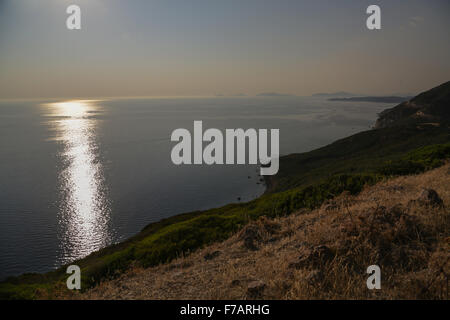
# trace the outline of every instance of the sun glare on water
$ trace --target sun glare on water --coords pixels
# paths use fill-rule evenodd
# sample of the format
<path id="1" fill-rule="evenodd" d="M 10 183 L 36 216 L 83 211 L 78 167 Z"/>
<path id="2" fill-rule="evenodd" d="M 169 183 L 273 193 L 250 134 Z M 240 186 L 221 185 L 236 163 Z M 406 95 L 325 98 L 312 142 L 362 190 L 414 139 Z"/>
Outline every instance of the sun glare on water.
<path id="1" fill-rule="evenodd" d="M 80 117 L 84 115 L 86 111 L 89 107 L 91 103 L 92 102 L 86 101 L 66 101 L 68 102 L 55 103 L 54 106 L 60 109 L 61 113 L 62 113 L 67 116 L 76 117 Z"/>
<path id="2" fill-rule="evenodd" d="M 101 248 L 107 244 L 110 238 L 109 229 L 110 205 L 106 185 L 104 181 L 102 161 L 100 159 L 97 132 L 98 120 L 95 115 L 101 111 L 97 101 L 89 100 L 76 100 L 45 104 L 49 119 L 48 123 L 54 134 L 54 140 L 61 144 L 61 152 L 57 155 L 60 159 L 62 164 L 59 170 L 59 186 L 60 198 L 58 222 L 58 233 L 61 241 L 57 264 L 64 264 L 83 257 Z"/>

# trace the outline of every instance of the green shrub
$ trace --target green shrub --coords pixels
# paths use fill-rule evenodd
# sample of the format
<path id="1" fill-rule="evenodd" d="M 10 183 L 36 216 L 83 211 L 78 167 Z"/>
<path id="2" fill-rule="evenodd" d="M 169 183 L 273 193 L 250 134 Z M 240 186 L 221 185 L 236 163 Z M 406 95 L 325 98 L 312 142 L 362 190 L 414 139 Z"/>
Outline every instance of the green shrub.
<path id="1" fill-rule="evenodd" d="M 400 175 L 415 174 L 421 173 L 427 170 L 435 168 L 442 165 L 445 159 L 450 158 L 450 143 L 445 144 L 440 144 L 423 147 L 410 152 L 400 159 L 393 161 L 387 161 L 378 171 L 380 174 L 388 176 Z"/>

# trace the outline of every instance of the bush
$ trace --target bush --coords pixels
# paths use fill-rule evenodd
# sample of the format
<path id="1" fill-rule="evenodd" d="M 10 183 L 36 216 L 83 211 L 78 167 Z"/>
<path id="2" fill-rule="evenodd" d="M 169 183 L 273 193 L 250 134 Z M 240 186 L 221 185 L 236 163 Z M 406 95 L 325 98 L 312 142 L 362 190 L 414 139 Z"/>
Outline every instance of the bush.
<path id="1" fill-rule="evenodd" d="M 406 156 L 394 161 L 387 161 L 378 171 L 379 174 L 389 176 L 413 174 L 417 174 L 440 166 L 443 164 L 444 160 L 450 157 L 450 143 L 445 144 L 440 144 L 423 147 L 410 152 Z"/>

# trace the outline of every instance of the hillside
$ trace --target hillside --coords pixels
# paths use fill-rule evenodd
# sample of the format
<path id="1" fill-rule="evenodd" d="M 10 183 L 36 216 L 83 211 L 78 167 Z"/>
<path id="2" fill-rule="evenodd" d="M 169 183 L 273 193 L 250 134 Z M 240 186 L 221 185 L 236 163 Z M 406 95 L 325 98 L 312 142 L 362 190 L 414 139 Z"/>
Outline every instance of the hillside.
<path id="1" fill-rule="evenodd" d="M 396 178 L 365 188 L 357 197 L 344 193 L 316 210 L 298 211 L 289 216 L 271 220 L 263 218 L 251 223 L 226 241 L 209 246 L 187 257 L 177 259 L 170 263 L 147 269 L 135 267 L 114 280 L 104 282 L 83 294 L 63 295 L 58 298 L 93 299 L 244 299 L 248 298 L 283 299 L 443 299 L 448 292 L 446 278 L 450 271 L 450 212 L 447 208 L 450 203 L 450 164 L 422 174 Z M 382 271 L 382 290 L 369 291 L 366 287 L 366 267 L 374 264 L 379 265 Z M 443 203 L 431 193 L 424 190 L 434 189 Z"/>
<path id="2" fill-rule="evenodd" d="M 405 162 L 403 158 L 406 153 L 414 149 L 437 143 L 445 143 L 450 141 L 450 81 L 437 87 L 422 93 L 409 101 L 382 112 L 375 126 L 375 130 L 365 131 L 337 141 L 324 147 L 305 153 L 289 155 L 281 158 L 279 172 L 276 176 L 267 178 L 268 192 L 276 192 L 313 183 L 319 179 L 325 179 L 333 175 L 340 174 L 370 173 L 379 174 L 382 166 L 389 166 L 393 162 L 400 161 Z"/>
<path id="3" fill-rule="evenodd" d="M 437 124 L 417 123 L 404 123 L 403 119 L 398 119 L 395 125 L 359 133 L 310 152 L 285 156 L 280 159 L 280 171 L 275 177 L 267 178 L 267 192 L 259 198 L 247 203 L 238 203 L 203 211 L 192 212 L 174 216 L 146 226 L 140 233 L 124 242 L 103 249 L 73 263 L 79 265 L 82 271 L 82 287 L 87 288 L 95 286 L 102 281 L 116 277 L 135 266 L 147 268 L 164 263 L 213 243 L 225 241 L 249 223 L 262 217 L 273 218 L 289 215 L 300 210 L 312 210 L 318 208 L 325 202 L 346 191 L 355 196 L 367 185 L 373 185 L 384 179 L 401 175 L 416 174 L 441 166 L 445 160 L 450 158 L 450 129 L 444 101 L 449 100 L 450 92 L 446 84 L 422 94 L 413 99 L 424 105 L 443 121 Z M 44 274 L 26 274 L 19 277 L 10 278 L 0 284 L 0 298 L 36 298 L 44 293 L 51 296 L 58 294 L 66 279 L 65 266 L 55 271 Z"/>
<path id="4" fill-rule="evenodd" d="M 404 124 L 432 123 L 441 124 L 441 123 L 450 121 L 450 81 L 421 94 L 408 101 L 404 102 L 393 108 L 383 111 L 380 116 L 375 125 L 375 128 L 382 128 Z"/>
<path id="5" fill-rule="evenodd" d="M 280 169 L 276 176 L 266 177 L 268 188 L 267 193 L 274 193 L 294 188 L 307 186 L 332 177 L 338 175 L 382 174 L 384 169 L 395 163 L 405 163 L 405 171 L 400 173 L 412 173 L 417 169 L 413 163 L 408 170 L 407 160 L 408 154 L 414 150 L 435 144 L 446 143 L 450 141 L 450 129 L 449 125 L 435 126 L 424 126 L 419 128 L 413 125 L 365 131 L 337 141 L 324 147 L 305 153 L 288 155 L 280 159 Z"/>

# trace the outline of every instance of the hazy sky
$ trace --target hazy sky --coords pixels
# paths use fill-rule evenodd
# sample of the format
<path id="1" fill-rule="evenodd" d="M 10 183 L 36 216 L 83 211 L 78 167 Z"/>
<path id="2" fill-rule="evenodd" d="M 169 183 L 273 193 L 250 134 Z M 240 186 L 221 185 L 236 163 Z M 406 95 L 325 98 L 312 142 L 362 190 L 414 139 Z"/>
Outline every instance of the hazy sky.
<path id="1" fill-rule="evenodd" d="M 306 95 L 318 92 L 345 91 L 370 94 L 413 93 L 425 90 L 450 79 L 450 0 L 406 0 L 384 1 L 344 0 L 340 1 L 262 0 L 128 0 L 0 0 L 0 98 L 138 96 L 177 96 L 245 93 L 251 95 L 267 91 Z M 79 4 L 82 10 L 82 31 L 70 31 L 66 29 L 66 7 L 70 4 Z M 366 28 L 366 7 L 371 4 L 378 4 L 382 10 L 382 30 L 372 32 Z"/>

